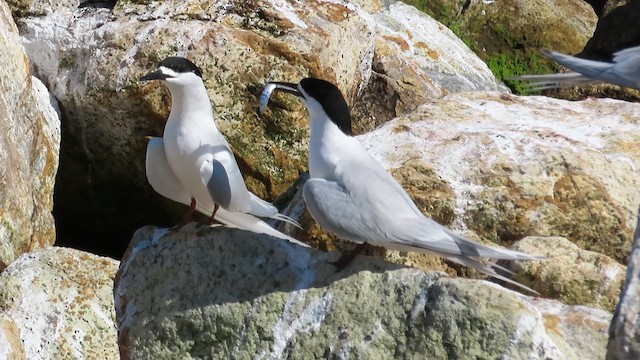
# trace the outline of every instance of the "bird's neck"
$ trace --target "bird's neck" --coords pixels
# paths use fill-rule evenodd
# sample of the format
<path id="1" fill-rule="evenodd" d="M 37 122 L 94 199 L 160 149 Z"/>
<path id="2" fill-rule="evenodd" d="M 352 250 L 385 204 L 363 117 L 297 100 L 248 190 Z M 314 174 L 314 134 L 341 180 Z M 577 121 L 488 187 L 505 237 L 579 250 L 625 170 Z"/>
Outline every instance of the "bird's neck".
<path id="1" fill-rule="evenodd" d="M 209 97 L 204 84 L 200 86 L 178 86 L 174 85 L 168 86 L 171 93 L 172 100 L 171 105 L 170 119 L 175 119 L 181 121 L 188 119 L 191 121 L 195 120 L 208 121 L 213 121 L 213 111 Z"/>
<path id="2" fill-rule="evenodd" d="M 352 142 L 357 140 L 345 134 L 323 113 L 318 114 L 311 113 L 311 130 L 310 139 L 309 170 L 312 178 L 323 178 L 328 179 L 332 177 L 335 169 L 337 167 L 342 155 Z"/>

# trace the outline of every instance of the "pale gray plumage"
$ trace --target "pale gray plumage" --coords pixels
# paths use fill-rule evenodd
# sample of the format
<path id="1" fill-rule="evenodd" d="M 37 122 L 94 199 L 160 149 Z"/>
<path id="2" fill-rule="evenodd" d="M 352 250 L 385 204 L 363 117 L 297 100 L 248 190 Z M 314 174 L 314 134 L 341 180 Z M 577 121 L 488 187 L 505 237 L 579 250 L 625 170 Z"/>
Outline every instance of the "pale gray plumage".
<path id="1" fill-rule="evenodd" d="M 155 191 L 164 197 L 189 206 L 191 196 L 183 187 L 171 168 L 167 159 L 163 138 L 151 137 L 148 142 L 145 162 L 147 178 L 150 184 Z M 307 247 L 309 246 L 291 237 L 276 230 L 263 221 L 249 214 L 228 211 L 223 208 L 219 208 L 216 214 L 215 219 L 228 226 L 234 227 L 258 233 L 262 233 L 283 239 L 302 246 Z M 196 206 L 197 211 L 208 216 L 212 214 L 214 206 L 212 202 L 198 202 Z"/>
<path id="2" fill-rule="evenodd" d="M 270 83 L 265 92 L 284 91 L 295 95 L 303 101 L 311 116 L 311 134 L 309 158 L 310 177 L 303 190 L 304 199 L 310 213 L 323 229 L 357 243 L 365 243 L 401 251 L 417 251 L 433 253 L 529 290 L 532 290 L 505 277 L 497 272 L 509 272 L 497 265 L 483 262 L 475 257 L 495 259 L 518 260 L 543 260 L 544 258 L 516 251 L 486 246 L 456 234 L 423 215 L 400 184 L 371 156 L 355 137 L 349 136 L 351 128 L 349 111 L 340 91 L 331 83 L 316 79 L 303 79 L 300 84 Z M 269 100 L 267 96 L 260 99 L 264 103 Z"/>
<path id="3" fill-rule="evenodd" d="M 201 77 L 201 71 L 196 65 L 184 58 L 172 57 L 164 59 L 157 71 L 148 74 L 141 80 L 162 80 L 170 90 L 172 99 L 170 114 L 165 126 L 162 142 L 168 169 L 160 169 L 165 172 L 170 171 L 178 182 L 170 182 L 171 188 L 158 179 L 151 179 L 149 172 L 154 173 L 154 162 L 147 163 L 149 182 L 167 186 L 162 187 L 165 193 L 182 199 L 185 192 L 188 196 L 188 200 L 194 199 L 198 208 L 213 211 L 216 205 L 230 213 L 243 213 L 287 222 L 299 227 L 297 222 L 278 212 L 277 208 L 248 191 L 241 173 L 229 144 L 217 127 L 207 92 Z M 152 150 L 159 148 L 156 141 L 149 144 L 155 146 Z"/>
<path id="4" fill-rule="evenodd" d="M 640 46 L 626 49 L 615 53 L 611 63 L 584 59 L 548 50 L 542 50 L 544 55 L 575 72 L 568 73 L 537 75 L 524 75 L 511 78 L 513 80 L 521 80 L 530 81 L 529 85 L 531 90 L 539 90 L 557 88 L 563 88 L 584 85 L 602 83 L 608 83 L 625 87 L 640 89 Z"/>

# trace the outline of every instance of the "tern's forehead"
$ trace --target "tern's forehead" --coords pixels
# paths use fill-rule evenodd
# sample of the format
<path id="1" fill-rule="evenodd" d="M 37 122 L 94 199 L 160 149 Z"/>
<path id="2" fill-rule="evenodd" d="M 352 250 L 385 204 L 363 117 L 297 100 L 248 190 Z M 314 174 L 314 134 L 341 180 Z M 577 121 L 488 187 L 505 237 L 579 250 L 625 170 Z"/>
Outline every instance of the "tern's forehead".
<path id="1" fill-rule="evenodd" d="M 164 66 L 160 66 L 159 69 L 162 73 L 170 76 L 171 77 L 177 77 L 178 75 L 178 73 L 170 68 Z"/>

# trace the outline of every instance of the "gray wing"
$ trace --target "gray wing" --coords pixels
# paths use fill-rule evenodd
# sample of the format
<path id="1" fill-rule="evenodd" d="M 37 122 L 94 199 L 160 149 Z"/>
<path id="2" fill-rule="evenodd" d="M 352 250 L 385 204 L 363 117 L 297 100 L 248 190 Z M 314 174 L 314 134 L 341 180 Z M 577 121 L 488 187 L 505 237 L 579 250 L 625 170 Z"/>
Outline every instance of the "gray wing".
<path id="1" fill-rule="evenodd" d="M 368 154 L 352 162 L 341 164 L 337 170 L 337 180 L 310 179 L 305 186 L 303 194 L 310 212 L 323 228 L 356 242 L 365 242 L 393 249 L 407 251 L 428 251 L 443 256 L 474 256 L 498 259 L 529 259 L 536 258 L 526 254 L 509 250 L 490 247 L 460 236 L 422 214 L 399 183 Z"/>
<path id="2" fill-rule="evenodd" d="M 185 190 L 172 170 L 167 160 L 163 140 L 162 138 L 154 137 L 149 140 L 147 146 L 145 166 L 147 178 L 149 183 L 155 191 L 164 197 L 186 205 L 190 205 L 190 196 Z"/>
<path id="3" fill-rule="evenodd" d="M 604 82 L 627 87 L 636 88 L 640 88 L 640 47 L 623 50 L 615 54 L 613 59 L 614 63 L 610 63 L 584 59 L 548 50 L 542 50 L 544 55 L 575 72 L 573 73 L 534 75 L 528 75 L 513 77 L 509 79 L 516 80 L 523 80 L 530 81 L 531 90 L 540 90 L 554 88 L 562 88 L 580 85 L 594 84 Z"/>
<path id="4" fill-rule="evenodd" d="M 235 161 L 233 154 L 224 146 L 220 145 L 210 151 L 211 156 L 203 160 L 200 165 L 200 173 L 201 179 L 206 187 L 211 198 L 215 203 L 230 211 L 245 212 L 249 211 L 250 197 L 241 173 Z"/>
<path id="5" fill-rule="evenodd" d="M 613 60 L 615 62 L 614 71 L 622 78 L 626 80 L 625 86 L 640 89 L 640 47 L 633 47 L 615 53 Z"/>
<path id="6" fill-rule="evenodd" d="M 347 193 L 344 188 L 335 182 L 330 182 L 323 179 L 314 178 L 307 181 L 304 186 L 303 191 L 303 197 L 308 210 L 312 216 L 325 231 L 331 232 L 339 236 L 358 243 L 368 242 L 372 243 L 371 239 L 381 240 L 381 234 L 377 233 L 370 226 L 372 218 L 365 213 L 361 211 Z"/>

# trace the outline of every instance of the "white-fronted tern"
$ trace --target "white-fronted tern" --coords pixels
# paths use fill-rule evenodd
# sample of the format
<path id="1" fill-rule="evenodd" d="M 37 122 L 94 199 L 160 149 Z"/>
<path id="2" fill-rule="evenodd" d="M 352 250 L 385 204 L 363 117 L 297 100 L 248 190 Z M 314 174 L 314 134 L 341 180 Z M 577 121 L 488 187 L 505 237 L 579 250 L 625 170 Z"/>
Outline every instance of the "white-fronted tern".
<path id="1" fill-rule="evenodd" d="M 428 252 L 444 257 L 459 264 L 473 268 L 486 274 L 529 290 L 534 291 L 500 274 L 496 271 L 509 272 L 499 265 L 483 261 L 479 258 L 515 260 L 544 260 L 545 258 L 511 250 L 487 246 L 461 236 L 423 215 L 400 184 L 373 158 L 352 134 L 350 112 L 342 93 L 334 84 L 320 79 L 306 78 L 298 84 L 275 82 L 268 83 L 261 97 L 261 109 L 265 108 L 272 91 L 280 91 L 292 94 L 301 99 L 308 111 L 311 119 L 311 127 L 309 155 L 309 166 L 310 178 L 303 188 L 303 197 L 310 213 L 323 229 L 359 244 L 369 244 L 394 250 Z"/>
<path id="2" fill-rule="evenodd" d="M 141 81 L 160 80 L 169 88 L 171 95 L 171 109 L 162 138 L 152 138 L 147 147 L 146 170 L 148 181 L 157 192 L 168 198 L 190 206 L 186 221 L 190 219 L 195 210 L 210 216 L 210 222 L 215 218 L 223 223 L 254 232 L 265 233 L 302 244 L 296 240 L 276 230 L 254 216 L 265 217 L 287 222 L 299 227 L 297 222 L 278 212 L 277 208 L 248 191 L 229 144 L 216 126 L 212 107 L 202 77 L 202 72 L 193 62 L 181 57 L 169 57 L 162 61 L 158 69 L 142 77 Z"/>

